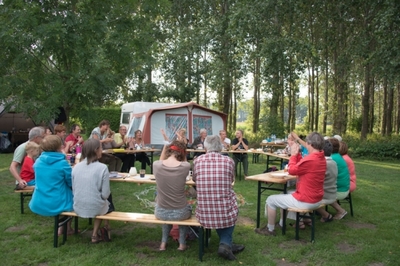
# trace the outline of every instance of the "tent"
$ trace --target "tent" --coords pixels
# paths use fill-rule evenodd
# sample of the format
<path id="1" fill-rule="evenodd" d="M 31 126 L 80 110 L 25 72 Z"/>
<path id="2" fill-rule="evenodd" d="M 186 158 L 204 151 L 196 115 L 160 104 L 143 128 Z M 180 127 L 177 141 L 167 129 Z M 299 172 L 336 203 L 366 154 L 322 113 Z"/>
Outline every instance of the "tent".
<path id="1" fill-rule="evenodd" d="M 132 113 L 130 119 L 128 130 L 128 136 L 132 137 L 137 129 L 140 129 L 143 133 L 144 143 L 152 145 L 164 145 L 164 140 L 160 130 L 163 128 L 171 141 L 179 129 L 184 128 L 187 130 L 187 135 L 190 144 L 198 136 L 200 129 L 205 128 L 210 136 L 219 134 L 219 131 L 226 128 L 226 121 L 227 115 L 223 113 L 204 107 L 193 102 L 187 102 L 189 103 L 172 104 L 156 107 L 140 113 Z"/>

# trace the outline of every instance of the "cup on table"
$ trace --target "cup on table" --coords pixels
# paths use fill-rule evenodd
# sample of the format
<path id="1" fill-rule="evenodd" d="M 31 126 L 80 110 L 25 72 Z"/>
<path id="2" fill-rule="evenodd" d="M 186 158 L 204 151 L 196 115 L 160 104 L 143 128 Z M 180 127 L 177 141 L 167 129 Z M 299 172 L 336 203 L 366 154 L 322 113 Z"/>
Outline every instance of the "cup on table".
<path id="1" fill-rule="evenodd" d="M 146 174 L 145 169 L 140 169 L 139 174 L 140 174 L 140 178 L 144 178 L 145 176 L 145 172 Z"/>

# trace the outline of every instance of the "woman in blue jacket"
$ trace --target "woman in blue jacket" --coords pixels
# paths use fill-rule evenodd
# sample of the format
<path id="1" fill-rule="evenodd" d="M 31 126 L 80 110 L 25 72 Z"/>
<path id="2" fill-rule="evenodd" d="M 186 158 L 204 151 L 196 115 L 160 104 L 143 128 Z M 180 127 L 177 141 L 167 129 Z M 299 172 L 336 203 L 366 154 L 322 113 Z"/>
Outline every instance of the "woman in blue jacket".
<path id="1" fill-rule="evenodd" d="M 65 154 L 61 153 L 62 142 L 60 137 L 56 135 L 48 135 L 43 140 L 40 145 L 43 152 L 41 154 L 34 164 L 33 168 L 35 173 L 36 184 L 32 199 L 29 204 L 30 209 L 36 214 L 44 216 L 53 216 L 58 215 L 62 212 L 67 211 L 73 211 L 73 200 L 71 174 L 71 167 L 66 159 Z M 69 227 L 68 234 L 73 232 L 71 227 Z"/>

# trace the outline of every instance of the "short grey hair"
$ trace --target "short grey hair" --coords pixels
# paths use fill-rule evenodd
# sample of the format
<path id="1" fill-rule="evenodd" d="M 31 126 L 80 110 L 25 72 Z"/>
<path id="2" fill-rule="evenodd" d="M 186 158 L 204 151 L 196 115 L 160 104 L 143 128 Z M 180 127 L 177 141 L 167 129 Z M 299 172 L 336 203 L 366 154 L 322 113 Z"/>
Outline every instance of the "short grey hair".
<path id="1" fill-rule="evenodd" d="M 325 145 L 323 136 L 317 132 L 311 132 L 306 138 L 306 143 L 310 145 L 315 149 L 320 151 L 323 150 Z"/>
<path id="2" fill-rule="evenodd" d="M 35 127 L 30 130 L 29 133 L 29 140 L 31 141 L 37 137 L 43 137 L 45 130 L 44 128 L 39 126 L 40 127 Z"/>
<path id="3" fill-rule="evenodd" d="M 221 152 L 222 148 L 221 141 L 220 142 L 220 137 L 217 135 L 211 135 L 213 136 L 208 136 L 206 137 L 204 142 L 204 146 L 208 153 L 209 150 L 210 151 Z"/>
<path id="4" fill-rule="evenodd" d="M 200 129 L 200 134 L 204 132 L 207 133 L 207 130 L 205 128 L 201 128 L 203 129 Z"/>

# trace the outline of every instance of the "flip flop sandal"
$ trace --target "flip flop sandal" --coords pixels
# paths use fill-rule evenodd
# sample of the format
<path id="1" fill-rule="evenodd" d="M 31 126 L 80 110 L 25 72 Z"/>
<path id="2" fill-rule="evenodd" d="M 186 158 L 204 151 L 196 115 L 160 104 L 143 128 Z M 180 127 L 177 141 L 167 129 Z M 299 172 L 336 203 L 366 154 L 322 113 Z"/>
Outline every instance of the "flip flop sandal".
<path id="1" fill-rule="evenodd" d="M 328 214 L 330 215 L 326 218 L 323 217 L 319 220 L 324 223 L 327 222 L 332 222 L 333 221 L 333 217 L 332 214 Z"/>

